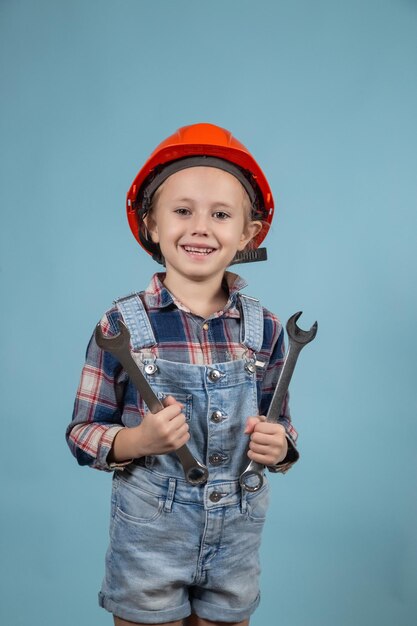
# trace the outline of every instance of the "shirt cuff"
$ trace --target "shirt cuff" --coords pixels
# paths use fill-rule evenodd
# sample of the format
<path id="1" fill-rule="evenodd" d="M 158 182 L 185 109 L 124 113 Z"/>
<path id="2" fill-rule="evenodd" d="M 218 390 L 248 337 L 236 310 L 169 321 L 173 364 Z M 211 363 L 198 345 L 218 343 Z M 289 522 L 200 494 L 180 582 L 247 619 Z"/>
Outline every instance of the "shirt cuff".
<path id="1" fill-rule="evenodd" d="M 267 466 L 267 469 L 272 473 L 286 473 L 298 460 L 300 455 L 298 451 L 295 446 L 295 444 L 291 437 L 287 434 L 286 436 L 287 440 L 288 448 L 286 456 L 282 461 L 277 464 L 273 466 Z"/>
<path id="2" fill-rule="evenodd" d="M 101 470 L 107 471 L 109 472 L 115 470 L 122 470 L 133 461 L 129 460 L 122 462 L 109 463 L 107 458 L 111 450 L 115 438 L 118 432 L 125 428 L 122 426 L 112 426 L 106 430 L 100 440 L 95 468 Z"/>

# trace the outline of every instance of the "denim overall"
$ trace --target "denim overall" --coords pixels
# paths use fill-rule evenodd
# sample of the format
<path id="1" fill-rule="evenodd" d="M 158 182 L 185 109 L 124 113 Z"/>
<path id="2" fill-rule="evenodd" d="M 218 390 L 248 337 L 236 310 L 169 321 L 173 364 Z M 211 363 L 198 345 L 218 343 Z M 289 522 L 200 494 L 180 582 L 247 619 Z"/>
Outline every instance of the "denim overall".
<path id="1" fill-rule="evenodd" d="M 247 451 L 248 437 L 243 433 L 247 417 L 258 414 L 256 379 L 256 354 L 263 344 L 263 314 L 260 302 L 240 293 L 241 317 L 241 342 L 246 348 L 243 359 L 207 365 L 176 363 L 155 357 L 152 350 L 156 343 L 150 322 L 138 294 L 119 300 L 116 304 L 131 334 L 132 355 L 160 399 L 169 394 L 183 404 L 191 435 L 187 444 L 194 456 L 208 466 L 209 478 L 205 485 L 192 486 L 185 481 L 182 467 L 175 453 L 141 458 L 114 474 L 109 548 L 106 559 L 106 573 L 99 599 L 101 606 L 118 616 L 133 622 L 158 623 L 183 619 L 192 612 L 203 618 L 214 621 L 240 621 L 249 617 L 259 603 L 259 545 L 268 502 L 268 481 L 257 493 L 247 493 L 239 486 L 239 475 L 248 462 Z"/>

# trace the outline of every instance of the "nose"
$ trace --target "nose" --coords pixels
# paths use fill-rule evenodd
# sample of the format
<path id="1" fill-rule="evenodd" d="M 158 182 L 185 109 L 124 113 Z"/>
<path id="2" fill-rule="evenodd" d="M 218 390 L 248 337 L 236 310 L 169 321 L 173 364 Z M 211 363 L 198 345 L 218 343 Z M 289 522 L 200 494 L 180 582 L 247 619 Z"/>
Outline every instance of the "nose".
<path id="1" fill-rule="evenodd" d="M 209 233 L 210 227 L 209 229 L 209 224 L 207 216 L 203 214 L 199 214 L 195 213 L 193 219 L 191 226 L 191 235 L 202 235 L 207 236 Z"/>

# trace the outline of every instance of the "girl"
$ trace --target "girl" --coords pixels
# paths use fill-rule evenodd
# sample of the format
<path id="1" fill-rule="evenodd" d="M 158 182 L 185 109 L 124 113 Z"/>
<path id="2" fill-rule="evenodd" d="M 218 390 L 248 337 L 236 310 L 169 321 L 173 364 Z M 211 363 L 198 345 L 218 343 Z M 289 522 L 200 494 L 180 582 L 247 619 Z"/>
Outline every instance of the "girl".
<path id="1" fill-rule="evenodd" d="M 268 502 L 268 483 L 253 494 L 240 487 L 239 476 L 251 458 L 275 472 L 284 472 L 299 458 L 295 446 L 296 434 L 292 426 L 286 399 L 277 424 L 264 421 L 283 360 L 283 330 L 276 316 L 261 307 L 257 300 L 239 293 L 246 283 L 237 275 L 225 270 L 232 263 L 259 259 L 259 246 L 268 232 L 273 213 L 273 197 L 263 173 L 246 148 L 223 129 L 209 124 L 197 124 L 182 128 L 158 146 L 138 174 L 129 191 L 127 201 L 128 220 L 135 238 L 154 259 L 165 265 L 166 272 L 155 274 L 147 290 L 118 300 L 99 322 L 102 334 L 109 338 L 119 333 L 119 321 L 123 321 L 130 333 L 132 356 L 165 407 L 152 415 L 117 358 L 98 347 L 94 335 L 90 343 L 66 439 L 79 464 L 113 472 L 110 538 L 104 582 L 98 598 L 101 606 L 113 613 L 115 625 L 148 624 L 199 626 L 229 624 L 246 626 L 259 601 L 259 545 Z M 195 485 L 187 481 L 176 452 L 184 446 L 208 469 L 208 480 Z"/>

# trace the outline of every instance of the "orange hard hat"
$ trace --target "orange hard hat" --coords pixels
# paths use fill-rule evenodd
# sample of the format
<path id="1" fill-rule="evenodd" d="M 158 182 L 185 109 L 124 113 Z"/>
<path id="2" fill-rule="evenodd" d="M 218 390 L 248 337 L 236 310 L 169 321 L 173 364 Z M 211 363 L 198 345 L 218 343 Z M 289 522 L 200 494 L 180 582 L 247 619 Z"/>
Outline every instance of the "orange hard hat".
<path id="1" fill-rule="evenodd" d="M 143 234 L 143 219 L 149 210 L 153 194 L 166 178 L 177 171 L 190 167 L 199 166 L 217 167 L 231 173 L 242 183 L 251 200 L 253 219 L 262 219 L 263 227 L 251 243 L 253 249 L 257 249 L 266 236 L 273 217 L 274 207 L 272 194 L 265 176 L 257 163 L 245 146 L 232 136 L 231 132 L 212 124 L 200 123 L 182 127 L 158 145 L 136 176 L 127 194 L 127 214 L 129 225 L 133 234 L 142 247 L 158 261 L 161 262 L 159 247 Z M 245 261 L 258 260 L 255 253 L 249 254 Z"/>

